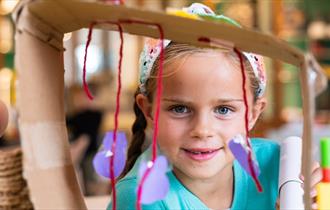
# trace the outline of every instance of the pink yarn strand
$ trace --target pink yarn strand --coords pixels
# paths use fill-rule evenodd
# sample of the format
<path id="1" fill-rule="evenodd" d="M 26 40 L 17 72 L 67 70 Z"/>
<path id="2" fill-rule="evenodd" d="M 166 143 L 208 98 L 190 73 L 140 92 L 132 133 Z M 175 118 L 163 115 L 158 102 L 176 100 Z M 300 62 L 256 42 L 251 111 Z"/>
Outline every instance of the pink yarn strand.
<path id="1" fill-rule="evenodd" d="M 156 158 L 157 154 L 157 139 L 159 128 L 159 119 L 160 107 L 162 91 L 163 87 L 162 80 L 163 71 L 164 53 L 164 34 L 162 29 L 160 25 L 157 25 L 158 28 L 160 32 L 160 37 L 161 43 L 160 41 L 161 47 L 159 65 L 159 69 L 157 77 L 157 86 L 156 105 L 156 110 L 154 119 L 155 119 L 154 131 L 153 135 L 152 146 L 153 147 L 152 152 L 152 161 L 154 162 Z"/>
<path id="2" fill-rule="evenodd" d="M 93 97 L 88 87 L 88 85 L 86 79 L 86 64 L 87 60 L 88 48 L 90 44 L 92 38 L 92 34 L 93 28 L 96 23 L 94 22 L 92 22 L 89 27 L 89 31 L 88 33 L 87 40 L 85 48 L 84 62 L 83 65 L 83 87 L 85 92 L 90 100 L 93 100 Z"/>
<path id="3" fill-rule="evenodd" d="M 115 184 L 114 167 L 114 163 L 116 147 L 117 135 L 118 125 L 118 121 L 120 109 L 120 105 L 121 85 L 121 76 L 122 68 L 123 48 L 124 42 L 123 35 L 123 31 L 121 25 L 117 24 L 118 26 L 120 37 L 121 42 L 120 43 L 119 57 L 118 70 L 118 75 L 116 101 L 116 106 L 114 120 L 114 128 L 113 137 L 112 152 L 113 154 L 110 159 L 110 173 L 111 181 L 113 206 L 113 210 L 117 209 L 116 208 L 116 193 Z"/>
<path id="4" fill-rule="evenodd" d="M 121 26 L 119 23 L 110 21 L 95 21 L 90 24 L 87 43 L 86 44 L 83 73 L 84 89 L 90 99 L 94 99 L 93 98 L 88 88 L 86 81 L 86 66 L 87 54 L 87 50 L 92 38 L 92 31 L 94 26 L 98 24 L 113 24 L 118 26 L 118 27 L 120 38 L 119 60 L 118 65 L 118 76 L 117 78 L 118 80 L 116 98 L 116 107 L 114 117 L 114 122 L 113 143 L 111 149 L 113 155 L 111 156 L 109 164 L 110 164 L 110 175 L 112 194 L 112 209 L 115 210 L 116 208 L 116 191 L 115 186 L 116 182 L 114 172 L 114 163 L 116 147 L 117 136 L 119 117 L 120 108 L 120 104 L 121 86 L 122 86 L 121 81 L 122 64 L 123 54 L 123 44 L 124 46 L 123 31 Z"/>
<path id="5" fill-rule="evenodd" d="M 235 52 L 239 58 L 240 62 L 241 71 L 243 79 L 242 86 L 243 95 L 245 108 L 245 122 L 246 140 L 247 144 L 250 149 L 249 153 L 248 154 L 248 158 L 249 168 L 251 172 L 252 176 L 253 179 L 256 184 L 257 188 L 259 192 L 262 192 L 262 186 L 257 177 L 253 166 L 252 155 L 252 149 L 249 141 L 248 140 L 249 133 L 248 124 L 248 113 L 249 107 L 247 99 L 246 82 L 246 74 L 243 61 L 243 57 L 239 50 L 235 48 L 234 49 Z"/>
<path id="6" fill-rule="evenodd" d="M 253 166 L 252 155 L 252 149 L 249 141 L 248 140 L 249 133 L 248 124 L 248 112 L 249 108 L 247 100 L 247 95 L 245 86 L 246 84 L 246 73 L 244 67 L 242 54 L 235 48 L 234 49 L 235 52 L 239 58 L 240 62 L 241 71 L 243 79 L 242 84 L 242 88 L 244 101 L 245 109 L 245 114 L 244 118 L 245 124 L 246 138 L 246 142 L 250 150 L 248 154 L 248 160 L 249 168 L 251 172 L 252 177 L 256 184 L 257 188 L 259 192 L 262 192 L 262 186 L 258 179 L 256 175 L 256 172 Z M 209 43 L 213 42 L 207 37 L 201 37 L 197 40 L 203 42 Z"/>
<path id="7" fill-rule="evenodd" d="M 157 74 L 157 79 L 156 110 L 154 116 L 154 129 L 152 143 L 152 159 L 151 161 L 153 165 L 157 156 L 157 138 L 159 127 L 159 121 L 160 105 L 162 90 L 162 76 L 163 72 L 164 52 L 164 32 L 160 24 L 147 22 L 138 20 L 122 20 L 119 22 L 123 23 L 130 24 L 134 23 L 139 24 L 154 26 L 159 30 L 160 36 L 160 40 L 161 48 L 159 64 L 159 70 Z M 145 173 L 144 173 L 138 186 L 137 195 L 136 209 L 141 210 L 141 202 L 144 183 L 151 171 L 152 167 L 146 169 Z"/>

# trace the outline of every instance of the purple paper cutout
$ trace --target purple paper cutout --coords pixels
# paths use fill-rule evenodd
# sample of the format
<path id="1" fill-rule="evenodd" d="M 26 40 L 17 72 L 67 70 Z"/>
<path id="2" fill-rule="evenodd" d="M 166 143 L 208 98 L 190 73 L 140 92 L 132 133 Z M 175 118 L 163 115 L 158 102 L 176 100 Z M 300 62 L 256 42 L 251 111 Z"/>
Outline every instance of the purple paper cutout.
<path id="1" fill-rule="evenodd" d="M 101 176 L 108 178 L 110 178 L 110 158 L 112 155 L 112 151 L 111 153 L 113 141 L 113 132 L 111 131 L 112 132 L 107 132 L 104 138 L 102 143 L 103 147 L 95 156 L 93 160 L 93 165 L 96 172 Z M 117 132 L 116 145 L 115 151 L 114 166 L 114 175 L 116 179 L 122 172 L 125 166 L 126 162 L 126 154 L 127 142 L 126 137 L 124 132 Z"/>
<path id="2" fill-rule="evenodd" d="M 138 173 L 139 180 L 141 180 L 148 167 L 152 167 L 152 168 L 148 176 L 145 180 L 142 189 L 141 203 L 146 204 L 150 204 L 158 200 L 165 198 L 169 190 L 169 181 L 167 176 L 166 173 L 168 169 L 168 164 L 167 160 L 165 156 L 158 156 L 155 161 L 153 167 L 151 161 L 146 162 L 142 160 L 139 168 Z"/>
<path id="3" fill-rule="evenodd" d="M 249 151 L 253 152 L 248 147 L 244 139 L 241 135 L 238 135 L 229 141 L 229 147 L 232 153 L 236 159 L 245 171 L 251 176 L 252 176 L 252 174 L 249 165 L 248 157 L 248 153 Z M 257 178 L 260 174 L 260 171 L 259 166 L 257 160 L 255 160 L 253 153 L 252 155 L 252 159 L 253 167 L 255 171 Z"/>

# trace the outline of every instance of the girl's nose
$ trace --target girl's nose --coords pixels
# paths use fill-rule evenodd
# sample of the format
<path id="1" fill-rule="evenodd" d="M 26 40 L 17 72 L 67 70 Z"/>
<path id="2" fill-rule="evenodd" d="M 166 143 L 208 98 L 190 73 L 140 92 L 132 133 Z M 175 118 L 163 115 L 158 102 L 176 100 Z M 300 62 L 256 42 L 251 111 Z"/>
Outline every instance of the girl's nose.
<path id="1" fill-rule="evenodd" d="M 205 139 L 213 137 L 214 134 L 212 130 L 212 124 L 210 116 L 204 114 L 202 115 L 196 116 L 191 122 L 193 125 L 190 133 L 191 137 L 198 139 Z"/>

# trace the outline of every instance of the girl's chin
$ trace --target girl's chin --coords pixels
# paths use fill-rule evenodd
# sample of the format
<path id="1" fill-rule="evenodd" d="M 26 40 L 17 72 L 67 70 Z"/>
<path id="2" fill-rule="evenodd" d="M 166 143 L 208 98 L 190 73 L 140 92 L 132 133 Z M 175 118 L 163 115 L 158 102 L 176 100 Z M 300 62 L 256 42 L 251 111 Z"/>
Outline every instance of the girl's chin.
<path id="1" fill-rule="evenodd" d="M 218 180 L 220 176 L 219 177 L 218 173 L 210 172 L 207 173 L 203 172 L 201 173 L 191 173 L 186 175 L 187 178 L 188 176 L 188 180 L 193 181 L 199 181 L 207 183 L 205 182 L 211 182 L 215 180 Z M 178 177 L 179 179 L 182 177 Z"/>
<path id="2" fill-rule="evenodd" d="M 175 167 L 173 168 L 173 172 L 179 177 L 183 176 L 188 177 L 189 177 L 189 179 L 207 180 L 212 178 L 217 177 L 221 174 L 226 173 L 225 170 L 226 166 L 225 165 L 223 166 L 220 165 L 216 166 L 212 165 L 205 167 L 200 167 L 192 166 L 188 168 L 187 168 L 186 164 L 185 166 L 178 168 Z"/>

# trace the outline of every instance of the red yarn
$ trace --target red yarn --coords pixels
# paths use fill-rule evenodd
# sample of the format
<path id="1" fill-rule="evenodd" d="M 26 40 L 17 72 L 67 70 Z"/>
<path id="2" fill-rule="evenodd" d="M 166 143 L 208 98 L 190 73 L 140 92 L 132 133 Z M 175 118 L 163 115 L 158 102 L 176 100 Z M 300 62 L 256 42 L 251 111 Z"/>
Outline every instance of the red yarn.
<path id="1" fill-rule="evenodd" d="M 160 25 L 158 25 L 158 26 L 160 33 L 160 37 L 161 43 L 160 41 L 161 47 L 159 65 L 159 70 L 157 74 L 157 85 L 156 106 L 156 110 L 154 118 L 155 121 L 154 126 L 154 130 L 152 144 L 152 163 L 154 164 L 156 158 L 157 152 L 157 144 L 156 144 L 159 127 L 159 120 L 160 106 L 162 90 L 163 89 L 162 84 L 162 74 L 163 70 L 164 54 L 164 44 L 163 46 L 164 38 L 163 31 Z M 143 177 L 139 186 L 138 191 L 137 210 L 141 210 L 141 206 L 140 204 L 142 195 L 143 185 L 146 179 L 150 173 L 152 168 L 152 167 L 147 169 Z"/>
<path id="2" fill-rule="evenodd" d="M 235 53 L 238 55 L 240 62 L 241 71 L 243 79 L 242 86 L 244 102 L 245 108 L 246 106 L 245 113 L 245 122 L 246 140 L 247 144 L 250 149 L 248 153 L 248 160 L 249 166 L 252 176 L 252 177 L 256 184 L 258 191 L 261 192 L 263 191 L 262 188 L 261 184 L 258 179 L 256 175 L 256 173 L 253 166 L 252 157 L 252 149 L 249 141 L 248 140 L 249 133 L 248 124 L 248 112 L 249 108 L 247 98 L 247 92 L 245 87 L 246 83 L 246 73 L 244 67 L 243 61 L 243 57 L 241 53 L 240 53 L 238 49 L 234 48 Z"/>
<path id="3" fill-rule="evenodd" d="M 134 23 L 146 25 L 155 26 L 159 30 L 161 43 L 160 41 L 161 47 L 159 65 L 159 70 L 157 74 L 157 82 L 156 103 L 156 110 L 154 116 L 154 130 L 152 142 L 152 161 L 151 159 L 152 164 L 154 164 L 157 154 L 157 144 L 156 144 L 159 127 L 159 119 L 160 105 L 162 90 L 162 74 L 163 70 L 164 54 L 164 33 L 162 28 L 160 24 L 155 23 L 151 23 L 139 20 L 130 20 L 126 19 L 128 20 L 120 20 L 120 23 L 125 23 L 130 24 Z M 144 174 L 143 175 L 140 182 L 138 186 L 137 194 L 137 198 L 136 209 L 141 210 L 141 199 L 143 190 L 143 186 L 146 179 L 150 173 L 152 168 L 153 167 L 148 167 Z"/>
<path id="4" fill-rule="evenodd" d="M 110 174 L 113 199 L 113 209 L 115 210 L 116 208 L 116 193 L 115 184 L 114 167 L 114 163 L 116 143 L 117 137 L 118 123 L 118 119 L 120 108 L 120 104 L 121 84 L 121 74 L 122 68 L 123 48 L 124 41 L 123 36 L 123 32 L 122 27 L 118 24 L 117 23 L 119 31 L 121 43 L 120 44 L 119 58 L 118 69 L 118 84 L 116 98 L 116 106 L 114 120 L 115 120 L 113 136 L 112 152 L 113 154 L 110 159 Z"/>
<path id="5" fill-rule="evenodd" d="M 116 98 L 116 106 L 114 118 L 114 123 L 113 142 L 111 150 L 113 155 L 111 156 L 110 161 L 110 174 L 112 193 L 112 209 L 115 210 L 116 208 L 116 191 L 115 186 L 116 182 L 114 174 L 114 162 L 117 136 L 118 124 L 118 120 L 120 108 L 120 104 L 121 84 L 122 60 L 123 56 L 123 46 L 124 42 L 123 35 L 123 31 L 121 26 L 119 23 L 110 21 L 95 21 L 90 24 L 87 43 L 86 44 L 83 73 L 84 88 L 87 94 L 90 99 L 94 99 L 90 93 L 87 85 L 85 75 L 86 77 L 86 70 L 87 50 L 89 45 L 92 37 L 92 31 L 94 26 L 98 24 L 113 24 L 118 26 L 120 37 L 121 42 L 120 45 L 119 53 L 118 74 L 118 80 Z"/>
<path id="6" fill-rule="evenodd" d="M 258 191 L 261 192 L 263 191 L 262 188 L 261 184 L 258 179 L 256 175 L 256 173 L 253 166 L 252 157 L 252 149 L 249 141 L 248 140 L 249 133 L 248 124 L 248 112 L 249 108 L 247 100 L 246 87 L 245 89 L 246 79 L 246 73 L 244 69 L 243 58 L 241 53 L 235 48 L 234 49 L 235 53 L 238 55 L 240 62 L 241 71 L 243 79 L 242 86 L 244 102 L 245 108 L 246 106 L 245 113 L 245 122 L 246 140 L 247 144 L 250 149 L 250 150 L 248 153 L 248 160 L 249 166 L 253 180 L 255 181 Z M 212 41 L 207 37 L 201 37 L 197 40 L 203 42 L 209 43 Z"/>
<path id="7" fill-rule="evenodd" d="M 121 69 L 123 44 L 123 32 L 120 23 L 130 24 L 135 23 L 139 24 L 155 26 L 159 30 L 160 34 L 161 45 L 160 60 L 160 65 L 159 70 L 157 76 L 158 77 L 157 82 L 156 110 L 154 117 L 154 131 L 152 143 L 152 163 L 154 163 L 157 155 L 157 144 L 156 144 L 158 132 L 159 123 L 159 119 L 160 105 L 162 89 L 162 78 L 161 76 L 163 71 L 164 49 L 163 41 L 164 39 L 164 33 L 162 28 L 159 24 L 146 22 L 137 20 L 122 20 L 118 23 L 109 21 L 95 21 L 90 24 L 87 42 L 85 52 L 83 74 L 83 82 L 85 91 L 87 95 L 90 99 L 94 99 L 90 92 L 87 85 L 86 80 L 86 69 L 87 51 L 92 37 L 92 33 L 93 27 L 97 24 L 114 24 L 118 26 L 120 34 L 121 41 L 120 50 L 120 54 L 118 76 L 118 87 L 116 100 L 115 123 L 113 138 L 112 151 L 113 155 L 110 159 L 110 173 L 112 192 L 112 209 L 116 209 L 116 192 L 115 188 L 114 165 L 115 150 L 118 124 L 118 118 L 120 103 L 121 78 L 120 77 L 121 73 Z M 141 210 L 141 200 L 144 182 L 150 173 L 152 168 L 147 168 L 139 184 L 138 188 L 137 209 Z"/>
<path id="8" fill-rule="evenodd" d="M 159 119 L 160 105 L 162 89 L 162 76 L 161 76 L 163 72 L 164 52 L 164 32 L 160 24 L 147 22 L 139 20 L 121 20 L 118 22 L 123 23 L 128 23 L 130 24 L 135 23 L 139 24 L 155 26 L 159 30 L 161 43 L 161 48 L 159 64 L 159 70 L 157 76 L 157 85 L 156 106 L 156 111 L 154 117 L 155 122 L 154 123 L 154 130 L 152 142 L 152 162 L 154 162 L 156 158 L 157 154 L 157 146 L 156 141 L 158 133 Z"/>
<path id="9" fill-rule="evenodd" d="M 86 66 L 87 56 L 88 48 L 90 44 L 92 38 L 92 34 L 93 28 L 96 23 L 97 22 L 92 22 L 89 27 L 89 30 L 86 44 L 85 51 L 84 59 L 83 70 L 83 84 L 84 90 L 90 100 L 93 100 L 93 97 L 88 87 L 88 85 L 86 81 Z"/>

